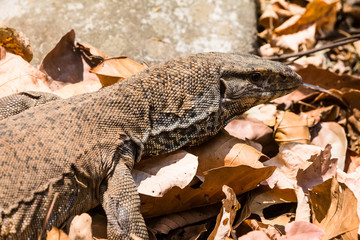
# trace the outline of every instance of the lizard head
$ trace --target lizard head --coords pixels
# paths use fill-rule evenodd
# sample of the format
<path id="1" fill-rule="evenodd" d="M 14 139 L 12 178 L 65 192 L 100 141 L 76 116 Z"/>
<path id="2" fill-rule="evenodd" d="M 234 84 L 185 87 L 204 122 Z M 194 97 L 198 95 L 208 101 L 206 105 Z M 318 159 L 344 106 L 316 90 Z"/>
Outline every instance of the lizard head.
<path id="1" fill-rule="evenodd" d="M 271 100 L 291 92 L 299 86 L 302 80 L 300 76 L 289 67 L 281 63 L 263 59 L 253 55 L 229 54 L 222 62 L 220 72 L 220 86 L 221 100 L 225 109 L 226 110 L 230 110 L 236 115 L 241 113 L 251 107 Z"/>

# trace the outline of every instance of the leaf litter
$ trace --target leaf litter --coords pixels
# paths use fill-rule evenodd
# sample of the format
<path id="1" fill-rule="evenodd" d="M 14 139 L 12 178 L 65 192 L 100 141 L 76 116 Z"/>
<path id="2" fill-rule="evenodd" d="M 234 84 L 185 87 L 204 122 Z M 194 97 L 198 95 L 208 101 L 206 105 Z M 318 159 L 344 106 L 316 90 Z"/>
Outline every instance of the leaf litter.
<path id="1" fill-rule="evenodd" d="M 360 27 L 356 23 L 358 7 L 350 1 L 324 0 L 303 1 L 261 0 L 262 14 L 258 22 L 262 26 L 259 36 L 263 41 L 258 53 L 264 57 L 275 57 L 283 54 L 294 53 L 293 58 L 287 58 L 306 83 L 314 87 L 302 86 L 297 90 L 268 104 L 257 106 L 230 122 L 223 131 L 210 141 L 200 145 L 142 161 L 134 167 L 133 175 L 138 187 L 142 201 L 141 210 L 145 217 L 151 239 L 332 239 L 356 239 L 359 235 L 360 197 L 360 86 L 359 66 L 360 40 L 316 52 L 318 46 L 339 41 L 333 38 L 351 37 L 351 31 Z M 55 47 L 43 60 L 38 68 L 31 66 L 32 51 L 25 35 L 5 26 L 0 26 L 0 97 L 24 91 L 39 91 L 52 92 L 63 98 L 94 91 L 123 80 L 147 67 L 126 57 L 109 57 L 88 43 L 75 43 L 75 32 L 72 30 L 63 36 Z M 70 238 L 61 230 L 53 229 L 47 233 L 47 239 L 106 239 L 106 219 L 101 210 L 95 209 L 86 214 L 76 217 L 65 232 L 70 232 Z M 312 54 L 301 55 L 303 51 L 315 49 Z"/>

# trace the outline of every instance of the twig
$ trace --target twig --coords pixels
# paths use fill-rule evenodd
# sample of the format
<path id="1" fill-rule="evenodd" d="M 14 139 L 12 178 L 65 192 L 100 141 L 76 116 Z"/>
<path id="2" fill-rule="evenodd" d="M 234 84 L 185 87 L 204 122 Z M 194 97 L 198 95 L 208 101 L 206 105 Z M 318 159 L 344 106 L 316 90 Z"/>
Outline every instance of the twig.
<path id="1" fill-rule="evenodd" d="M 339 100 L 344 106 L 348 108 L 349 106 L 342 98 L 327 90 L 318 86 L 312 85 L 313 84 L 304 83 L 303 81 L 302 85 L 306 87 L 314 90 L 320 92 L 325 93 Z"/>
<path id="2" fill-rule="evenodd" d="M 270 60 L 279 61 L 284 60 L 293 57 L 299 57 L 303 56 L 326 49 L 334 48 L 340 46 L 350 43 L 360 40 L 360 34 L 356 34 L 354 35 L 336 40 L 332 43 L 324 45 L 318 48 L 310 49 L 310 50 L 297 53 L 289 54 L 284 54 L 279 56 L 267 57 L 265 58 Z"/>
<path id="3" fill-rule="evenodd" d="M 49 208 L 45 219 L 43 225 L 41 232 L 38 238 L 38 240 L 41 240 L 45 230 L 47 222 L 48 222 L 49 218 L 54 206 L 56 201 L 59 194 L 57 191 L 54 195 L 53 199 Z"/>

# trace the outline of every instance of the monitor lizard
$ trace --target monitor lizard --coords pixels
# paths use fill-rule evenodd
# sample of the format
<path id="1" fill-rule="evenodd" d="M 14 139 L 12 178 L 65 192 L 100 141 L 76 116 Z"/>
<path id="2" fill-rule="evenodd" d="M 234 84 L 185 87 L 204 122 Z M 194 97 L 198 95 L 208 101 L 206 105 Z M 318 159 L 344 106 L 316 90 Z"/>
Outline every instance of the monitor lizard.
<path id="1" fill-rule="evenodd" d="M 285 65 L 260 58 L 256 56 L 232 53 L 202 53 L 174 59 L 144 70 L 121 82 L 95 92 L 49 102 L 29 109 L 0 121 L 0 239 L 34 239 L 39 236 L 47 210 L 54 197 L 55 192 L 59 194 L 45 228 L 59 226 L 72 215 L 79 214 L 101 204 L 107 216 L 107 233 L 109 239 L 131 239 L 136 236 L 144 239 L 148 238 L 146 226 L 139 210 L 140 200 L 130 172 L 134 164 L 143 157 L 153 156 L 173 151 L 183 146 L 200 144 L 216 134 L 232 119 L 255 105 L 266 102 L 290 92 L 297 88 L 301 82 L 301 77 Z"/>

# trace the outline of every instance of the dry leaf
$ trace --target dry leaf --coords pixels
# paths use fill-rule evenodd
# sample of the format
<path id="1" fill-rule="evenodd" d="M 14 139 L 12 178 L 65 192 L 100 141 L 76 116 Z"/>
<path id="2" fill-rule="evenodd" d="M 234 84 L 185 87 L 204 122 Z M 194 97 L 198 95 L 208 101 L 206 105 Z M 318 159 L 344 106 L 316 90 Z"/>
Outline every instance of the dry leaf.
<path id="1" fill-rule="evenodd" d="M 321 107 L 305 112 L 301 112 L 300 116 L 306 120 L 309 127 L 313 127 L 321 121 L 325 122 L 328 121 L 334 121 L 339 117 L 340 111 L 340 107 L 337 105 L 332 105 L 325 107 Z"/>
<path id="2" fill-rule="evenodd" d="M 169 154 L 155 157 L 142 161 L 133 168 L 132 175 L 135 180 L 139 193 L 155 197 L 162 197 L 166 192 L 175 187 L 184 188 L 190 183 L 195 176 L 198 165 L 197 157 L 183 150 L 179 150 Z"/>
<path id="3" fill-rule="evenodd" d="M 17 32 L 15 29 L 7 27 L 3 25 L 0 25 L 0 46 L 5 48 L 8 52 L 21 56 L 25 61 L 29 62 L 31 61 L 33 57 L 33 53 L 31 48 L 29 39 L 21 32 Z"/>
<path id="4" fill-rule="evenodd" d="M 332 89 L 351 88 L 360 90 L 360 77 L 356 76 L 346 75 L 339 75 L 335 73 L 329 71 L 312 65 L 309 65 L 305 68 L 297 70 L 297 72 L 302 78 L 304 82 L 314 85 L 318 86 L 325 89 Z"/>
<path id="5" fill-rule="evenodd" d="M 339 182 L 345 183 L 346 185 L 352 192 L 354 194 L 357 201 L 357 212 L 358 218 L 360 215 L 360 168 L 357 168 L 354 172 L 350 173 L 347 174 L 339 170 L 338 170 L 337 174 L 337 178 Z M 358 234 L 360 234 L 360 229 L 359 227 Z"/>
<path id="6" fill-rule="evenodd" d="M 279 231 L 271 225 L 264 224 L 254 219 L 248 219 L 243 222 L 246 224 L 248 224 L 249 227 L 254 230 L 253 232 L 261 231 L 267 235 L 270 239 L 276 239 L 281 236 L 280 235 Z M 263 235 L 259 234 L 261 235 L 254 235 L 259 237 L 259 239 L 264 239 L 260 237 Z M 250 236 L 252 236 L 251 233 Z M 243 238 L 238 238 L 241 239 Z M 263 238 L 266 239 L 268 238 Z M 247 239 L 246 237 L 245 239 Z"/>
<path id="7" fill-rule="evenodd" d="M 359 219 L 356 211 L 354 211 L 358 202 L 351 190 L 344 184 L 337 181 L 336 178 L 332 178 L 319 185 L 314 187 L 309 193 L 312 213 L 312 219 L 313 223 L 320 227 L 325 231 L 325 235 L 324 239 L 338 238 L 345 239 L 357 239 L 357 234 L 359 226 Z"/>
<path id="8" fill-rule="evenodd" d="M 296 180 L 297 178 L 297 184 L 302 188 L 305 193 L 310 189 L 326 180 L 335 176 L 337 169 L 337 159 L 331 158 L 331 145 L 328 144 L 323 151 L 321 151 L 319 155 L 313 155 L 308 161 L 313 163 L 305 168 L 300 168 L 297 173 Z"/>
<path id="9" fill-rule="evenodd" d="M 276 142 L 280 145 L 291 142 L 304 143 L 310 143 L 310 133 L 306 121 L 302 118 L 294 113 L 290 112 L 278 111 L 276 122 L 274 129 L 274 137 Z"/>
<path id="10" fill-rule="evenodd" d="M 297 198 L 297 206 L 296 210 L 295 221 L 301 221 L 310 222 L 311 216 L 311 212 L 310 207 L 308 201 L 308 197 L 307 195 L 301 187 L 297 185 L 296 187 L 295 185 L 295 190 Z"/>
<path id="11" fill-rule="evenodd" d="M 300 31 L 295 32 L 291 34 L 282 35 L 271 40 L 274 45 L 283 49 L 289 49 L 293 52 L 305 51 L 310 49 L 311 48 L 312 48 L 316 41 L 315 37 L 316 25 L 314 24 Z"/>
<path id="12" fill-rule="evenodd" d="M 331 31 L 335 22 L 336 18 L 336 12 L 337 4 L 340 0 L 314 0 L 307 5 L 305 12 L 294 21 L 291 24 L 285 23 L 286 27 L 280 26 L 274 30 L 278 35 L 291 34 L 299 31 L 308 25 L 316 23 L 317 31 L 323 32 L 327 32 Z"/>
<path id="13" fill-rule="evenodd" d="M 181 211 L 215 203 L 221 201 L 223 194 L 221 190 L 223 185 L 227 185 L 233 189 L 237 195 L 248 191 L 257 187 L 258 184 L 268 178 L 272 174 L 276 167 L 253 168 L 248 166 L 240 165 L 241 166 L 229 167 L 221 167 L 210 170 L 204 173 L 204 182 L 197 188 L 198 184 L 187 186 L 183 189 L 175 187 L 168 191 L 162 198 L 158 198 L 140 194 L 141 202 L 142 200 L 141 211 L 145 217 L 152 217 Z"/>
<path id="14" fill-rule="evenodd" d="M 0 97 L 11 95 L 11 94 L 26 91 L 35 91 L 50 92 L 45 74 L 35 68 L 19 56 L 7 52 L 4 48 L 0 46 Z"/>
<path id="15" fill-rule="evenodd" d="M 311 143 L 322 148 L 329 144 L 331 145 L 331 154 L 332 158 L 337 158 L 337 165 L 339 169 L 344 170 L 345 165 L 345 161 L 347 149 L 347 139 L 345 131 L 343 127 L 338 124 L 334 122 L 322 122 L 313 128 L 312 135 L 314 136 L 311 141 Z"/>
<path id="16" fill-rule="evenodd" d="M 57 90 L 66 85 L 72 83 L 77 83 L 83 81 L 99 81 L 96 75 L 89 72 L 91 66 L 80 50 L 84 50 L 80 44 L 77 48 L 74 44 L 75 38 L 75 34 L 74 30 L 72 30 L 64 35 L 57 44 L 45 57 L 40 64 L 39 69 L 50 77 L 54 80 L 50 86 L 52 90 Z"/>
<path id="17" fill-rule="evenodd" d="M 53 228 L 49 231 L 47 231 L 47 233 L 46 240 L 69 240 L 69 238 L 63 231 L 56 228 L 57 227 L 51 227 Z"/>
<path id="18" fill-rule="evenodd" d="M 351 173 L 356 171 L 356 170 L 360 165 L 360 154 L 356 153 L 357 152 L 350 150 L 352 149 L 347 149 L 346 158 L 346 162 L 344 171 L 347 173 Z"/>
<path id="19" fill-rule="evenodd" d="M 120 57 L 116 58 L 107 59 L 103 62 L 97 66 L 91 69 L 90 73 L 95 73 L 99 78 L 101 82 L 103 87 L 105 87 L 121 81 L 146 68 L 147 67 L 138 63 L 127 57 Z"/>
<path id="20" fill-rule="evenodd" d="M 198 208 L 178 213 L 170 214 L 154 218 L 146 219 L 146 224 L 149 229 L 154 233 L 167 234 L 172 230 L 188 225 L 196 223 L 208 219 L 217 215 L 221 206 L 220 204 L 216 204 L 208 206 Z"/>
<path id="21" fill-rule="evenodd" d="M 348 122 L 347 126 L 349 139 L 349 146 L 350 148 L 358 153 L 360 152 L 360 111 L 355 109 L 354 110 L 354 115 L 353 115 L 348 118 Z"/>
<path id="22" fill-rule="evenodd" d="M 235 119 L 226 125 L 225 130 L 231 135 L 238 138 L 246 141 L 246 139 L 254 141 L 261 144 L 262 150 L 256 149 L 262 152 L 266 155 L 272 155 L 277 148 L 276 143 L 273 138 L 273 130 L 262 122 L 256 119 Z"/>
<path id="23" fill-rule="evenodd" d="M 274 221 L 271 219 L 267 220 L 264 216 L 263 210 L 268 207 L 274 205 L 283 203 L 296 202 L 297 200 L 294 189 L 280 189 L 276 187 L 272 189 L 266 186 L 260 186 L 260 187 L 250 192 L 250 201 L 249 205 L 251 213 L 256 214 L 260 217 L 261 221 L 266 224 L 281 224 L 278 219 Z"/>
<path id="24" fill-rule="evenodd" d="M 102 87 L 101 83 L 98 81 L 84 81 L 76 83 L 73 84 L 69 84 L 53 92 L 57 95 L 63 98 L 67 98 L 81 94 L 87 93 L 94 92 L 98 90 Z"/>
<path id="25" fill-rule="evenodd" d="M 307 4 L 305 11 L 301 10 L 293 11 L 294 12 L 289 11 L 288 3 L 282 4 L 282 12 L 286 12 L 285 18 L 280 19 L 279 11 L 275 11 L 274 4 L 270 5 L 259 20 L 262 24 L 268 28 L 258 35 L 265 39 L 274 47 L 273 52 L 280 52 L 275 48 L 279 47 L 285 50 L 290 50 L 293 52 L 310 49 L 315 43 L 315 35 L 321 35 L 321 36 L 333 31 L 339 0 L 314 0 Z M 266 52 L 270 52 L 269 48 Z M 274 23 L 276 27 L 274 30 Z M 260 52 L 263 53 L 264 49 Z M 297 9 L 301 9 L 298 6 Z"/>
<path id="26" fill-rule="evenodd" d="M 276 185 L 280 188 L 290 188 L 294 189 L 296 185 L 296 177 L 298 169 L 306 164 L 311 165 L 306 161 L 313 155 L 321 153 L 322 148 L 316 146 L 304 144 L 296 143 L 288 143 L 280 146 L 278 154 L 274 157 L 267 161 L 263 163 L 266 166 L 276 166 L 277 168 L 274 174 L 272 181 L 276 183 L 276 178 L 278 179 Z"/>
<path id="27" fill-rule="evenodd" d="M 342 96 L 345 102 L 348 104 L 351 109 L 355 108 L 358 110 L 360 110 L 360 100 L 359 102 L 360 96 L 360 87 L 357 89 L 353 89 L 359 86 L 357 85 L 355 85 L 351 88 L 343 88 L 342 91 L 343 92 Z M 358 81 L 352 83 L 355 84 L 360 84 L 360 79 L 359 77 Z M 356 77 L 358 76 L 354 76 L 352 77 Z"/>
<path id="28" fill-rule="evenodd" d="M 234 166 L 245 165 L 250 166 L 256 168 L 260 168 L 264 165 L 260 162 L 268 159 L 268 157 L 263 154 L 252 147 L 246 144 L 243 140 L 233 137 L 226 132 L 222 130 L 220 133 L 210 140 L 199 146 L 194 147 L 187 149 L 190 152 L 195 155 L 199 157 L 199 164 L 197 172 L 197 175 L 202 177 L 204 176 L 204 172 L 215 168 L 226 166 Z"/>
<path id="29" fill-rule="evenodd" d="M 277 110 L 276 109 L 276 105 L 272 104 L 261 104 L 254 107 L 253 107 L 244 113 L 244 116 L 250 119 L 256 119 L 263 122 L 267 125 L 271 127 L 273 127 L 275 124 L 276 118 L 276 114 Z"/>
<path id="30" fill-rule="evenodd" d="M 95 213 L 97 214 L 92 215 L 92 224 L 91 228 L 93 233 L 93 236 L 95 240 L 106 240 L 107 238 L 107 220 L 106 216 Z"/>
<path id="31" fill-rule="evenodd" d="M 224 185 L 222 189 L 226 196 L 226 197 L 227 198 L 222 200 L 222 207 L 220 212 L 217 217 L 216 224 L 213 231 L 212 232 L 208 238 L 208 240 L 217 240 L 224 239 L 229 236 L 232 230 L 232 226 L 235 218 L 237 210 L 239 210 L 241 206 L 236 197 L 236 195 L 234 191 L 229 187 L 225 185 Z"/>

